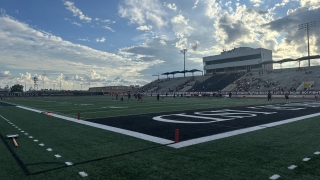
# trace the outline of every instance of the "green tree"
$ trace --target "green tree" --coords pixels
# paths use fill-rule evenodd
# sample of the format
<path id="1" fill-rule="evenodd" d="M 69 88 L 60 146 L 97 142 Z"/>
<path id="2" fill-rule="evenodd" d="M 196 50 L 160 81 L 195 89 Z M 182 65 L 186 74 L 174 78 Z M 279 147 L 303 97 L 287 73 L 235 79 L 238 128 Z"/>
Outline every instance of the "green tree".
<path id="1" fill-rule="evenodd" d="M 10 89 L 11 89 L 11 92 L 23 92 L 23 90 L 24 86 L 22 85 L 17 84 L 13 85 Z"/>

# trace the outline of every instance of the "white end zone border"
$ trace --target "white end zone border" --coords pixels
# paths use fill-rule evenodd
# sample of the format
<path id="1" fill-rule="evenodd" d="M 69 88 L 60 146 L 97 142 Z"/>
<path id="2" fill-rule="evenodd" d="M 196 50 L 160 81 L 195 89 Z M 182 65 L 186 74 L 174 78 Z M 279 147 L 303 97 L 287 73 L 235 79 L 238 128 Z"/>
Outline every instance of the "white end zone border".
<path id="1" fill-rule="evenodd" d="M 145 140 L 161 144 L 164 144 L 162 145 L 173 143 L 174 141 L 169 140 L 162 138 L 157 137 L 148 135 L 146 134 L 136 132 L 118 128 L 113 127 L 99 124 L 94 123 L 76 119 L 77 118 L 72 118 L 56 114 L 52 113 L 51 113 L 53 117 L 55 117 L 66 120 L 81 124 L 82 124 L 93 127 L 119 133 L 122 134 L 134 137 Z M 16 107 L 40 113 L 43 112 L 35 109 L 34 109 L 21 106 L 16 106 Z"/>
<path id="2" fill-rule="evenodd" d="M 180 148 L 197 144 L 215 140 L 233 136 L 250 132 L 263 129 L 266 128 L 280 125 L 309 118 L 313 117 L 320 116 L 320 113 L 314 113 L 316 114 L 312 114 L 294 118 L 289 119 L 275 122 L 261 125 L 247 128 L 236 130 L 224 133 L 198 138 L 180 142 L 175 144 L 167 145 L 170 147 L 176 148 Z"/>
<path id="3" fill-rule="evenodd" d="M 213 135 L 194 139 L 183 141 L 178 143 L 172 144 L 170 144 L 175 142 L 170 140 L 149 135 L 128 130 L 118 128 L 99 124 L 94 123 L 76 119 L 77 118 L 72 118 L 52 113 L 52 116 L 62 119 L 86 125 L 93 127 L 119 133 L 122 134 L 130 136 L 149 141 L 165 145 L 168 144 L 167 146 L 174 148 L 180 148 L 206 142 L 224 138 L 233 136 L 250 132 L 263 129 L 266 128 L 280 125 L 313 117 L 320 116 L 320 113 L 317 113 L 303 116 L 289 119 L 260 125 L 242 129 L 232 131 Z M 21 106 L 15 106 L 17 107 L 28 110 L 40 113 L 43 112 L 38 110 Z"/>

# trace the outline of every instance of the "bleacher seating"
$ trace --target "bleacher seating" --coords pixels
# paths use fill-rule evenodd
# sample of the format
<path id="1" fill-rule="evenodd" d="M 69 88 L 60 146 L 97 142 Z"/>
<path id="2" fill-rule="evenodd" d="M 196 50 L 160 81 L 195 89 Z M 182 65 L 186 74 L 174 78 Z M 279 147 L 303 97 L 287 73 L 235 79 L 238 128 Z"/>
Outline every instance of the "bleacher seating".
<path id="1" fill-rule="evenodd" d="M 320 90 L 320 66 L 310 66 L 312 67 L 294 68 L 281 69 L 277 69 L 270 71 L 265 71 L 244 73 L 218 74 L 211 76 L 200 76 L 168 78 L 156 80 L 140 88 L 142 92 L 173 92 L 178 91 L 183 92 L 187 91 L 202 92 L 230 91 L 230 87 L 232 91 L 257 91 L 280 90 L 286 91 L 303 90 Z M 229 85 L 234 84 L 232 87 Z"/>
<path id="2" fill-rule="evenodd" d="M 320 66 L 313 66 L 309 67 L 297 68 L 277 69 L 272 71 L 264 71 L 262 74 L 262 71 L 258 72 L 251 72 L 249 76 L 244 76 L 237 80 L 250 79 L 249 86 L 247 91 L 260 91 L 277 90 L 281 90 L 285 91 L 290 90 L 290 91 L 299 90 L 305 90 L 304 82 L 313 82 L 308 89 L 316 90 L 320 90 L 320 80 L 319 75 L 317 78 L 317 72 L 320 72 Z"/>
<path id="3" fill-rule="evenodd" d="M 241 76 L 237 73 L 230 73 L 232 74 L 227 74 L 226 76 L 221 79 L 215 79 L 218 81 L 215 81 L 215 82 L 211 84 L 212 85 L 208 87 L 204 90 L 207 91 L 220 91 L 231 84 Z"/>

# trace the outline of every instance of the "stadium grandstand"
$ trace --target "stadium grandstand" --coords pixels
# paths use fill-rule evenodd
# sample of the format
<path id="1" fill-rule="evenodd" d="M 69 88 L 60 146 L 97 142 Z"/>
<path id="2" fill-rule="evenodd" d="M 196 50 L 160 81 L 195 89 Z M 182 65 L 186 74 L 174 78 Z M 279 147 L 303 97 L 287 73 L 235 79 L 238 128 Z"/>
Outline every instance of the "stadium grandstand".
<path id="1" fill-rule="evenodd" d="M 272 61 L 272 51 L 267 49 L 259 48 L 255 49 L 247 47 L 239 47 L 229 51 L 224 51 L 219 55 L 205 57 L 203 58 L 204 70 L 201 75 L 195 76 L 177 77 L 173 75 L 180 73 L 184 73 L 184 71 L 179 71 L 167 72 L 160 75 L 166 75 L 166 78 L 159 78 L 138 89 L 139 92 L 148 94 L 157 93 L 173 95 L 172 94 L 181 94 L 207 93 L 214 94 L 220 92 L 229 92 L 246 94 L 254 94 L 271 91 L 275 94 L 280 94 L 286 91 L 294 92 L 299 91 L 299 92 L 306 91 L 313 93 L 319 93 L 320 87 L 320 66 L 300 67 L 300 63 L 302 61 L 312 59 L 320 59 L 319 55 L 303 57 L 295 59 L 288 58 L 276 61 Z M 295 62 L 299 62 L 299 67 L 282 69 L 282 63 Z M 273 69 L 274 64 L 280 64 L 280 69 Z M 201 70 L 193 70 L 194 73 Z"/>

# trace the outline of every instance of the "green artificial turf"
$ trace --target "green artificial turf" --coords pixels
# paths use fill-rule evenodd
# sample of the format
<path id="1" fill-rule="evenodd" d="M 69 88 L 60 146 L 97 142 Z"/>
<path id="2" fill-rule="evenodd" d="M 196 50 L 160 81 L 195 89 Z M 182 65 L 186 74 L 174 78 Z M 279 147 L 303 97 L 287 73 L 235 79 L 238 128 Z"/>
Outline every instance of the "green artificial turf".
<path id="1" fill-rule="evenodd" d="M 320 118 L 316 117 L 244 134 L 182 148 L 176 149 L 124 135 L 52 117 L 11 106 L 0 106 L 0 115 L 9 120 L 29 135 L 25 135 L 16 128 L 0 117 L 0 133 L 4 138 L 0 144 L 0 179 L 84 179 L 78 174 L 81 170 L 89 174 L 88 179 L 187 179 L 267 179 L 274 174 L 279 174 L 282 179 L 320 179 L 320 171 L 319 166 L 320 156 L 314 155 L 314 151 L 320 151 L 320 134 L 319 130 L 320 124 Z M 5 101 L 39 109 L 55 112 L 66 115 L 72 115 L 78 111 L 88 118 L 114 116 L 129 114 L 141 114 L 149 112 L 156 112 L 218 107 L 227 107 L 266 103 L 265 99 L 234 99 L 230 100 L 202 98 L 198 99 L 184 98 L 167 98 L 163 101 L 157 102 L 155 98 L 145 98 L 145 102 L 114 102 L 106 97 L 82 97 L 78 98 L 65 97 L 61 98 L 40 98 L 6 99 Z M 6 134 L 19 134 L 18 142 L 20 147 L 14 147 L 10 139 L 6 139 Z M 112 106 L 127 106 L 135 111 L 124 109 L 101 108 Z M 75 104 L 90 104 L 94 107 L 75 106 Z M 295 170 L 288 170 L 289 165 L 298 165 Z M 63 164 L 68 161 L 73 162 L 73 167 Z M 312 158 L 307 163 L 301 160 L 306 157 Z M 60 154 L 62 158 L 56 158 L 54 154 Z M 46 148 L 53 148 L 50 153 Z M 20 167 L 17 158 L 23 165 Z M 34 138 L 40 142 L 33 142 Z M 43 142 L 45 146 L 38 146 Z M 24 173 L 24 169 L 30 172 Z M 277 100 L 281 102 L 285 100 Z M 29 136 L 33 136 L 32 140 Z"/>

